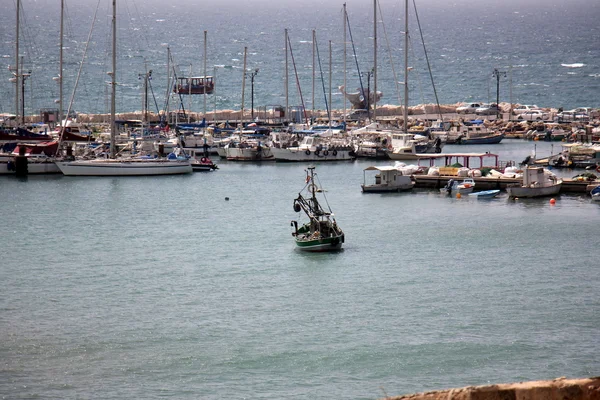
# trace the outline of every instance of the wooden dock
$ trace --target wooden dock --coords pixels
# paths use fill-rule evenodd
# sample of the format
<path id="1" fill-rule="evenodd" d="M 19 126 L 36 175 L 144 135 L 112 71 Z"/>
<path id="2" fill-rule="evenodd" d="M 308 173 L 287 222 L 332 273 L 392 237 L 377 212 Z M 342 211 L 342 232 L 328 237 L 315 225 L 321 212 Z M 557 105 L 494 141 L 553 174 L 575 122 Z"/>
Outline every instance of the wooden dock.
<path id="1" fill-rule="evenodd" d="M 473 179 L 476 183 L 477 190 L 490 190 L 495 189 L 506 190 L 507 186 L 515 184 L 522 184 L 522 178 L 488 177 L 474 177 Z M 416 175 L 412 175 L 416 188 L 421 188 L 438 189 L 444 187 L 450 179 L 460 180 L 465 178 L 454 176 L 438 176 Z M 581 181 L 570 179 L 563 179 L 560 193 L 588 193 L 587 186 L 595 183 L 585 181 Z M 595 184 L 600 184 L 600 181 L 596 181 Z"/>

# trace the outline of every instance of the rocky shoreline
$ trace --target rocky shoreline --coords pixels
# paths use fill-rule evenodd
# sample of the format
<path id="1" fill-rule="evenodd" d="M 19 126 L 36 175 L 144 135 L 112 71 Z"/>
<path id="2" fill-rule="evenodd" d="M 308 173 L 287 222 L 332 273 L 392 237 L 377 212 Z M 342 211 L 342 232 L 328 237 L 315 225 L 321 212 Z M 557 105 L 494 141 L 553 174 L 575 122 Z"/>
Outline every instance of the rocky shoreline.
<path id="1" fill-rule="evenodd" d="M 600 400 L 600 377 L 577 379 L 569 379 L 563 377 L 552 380 L 544 381 L 536 381 L 469 387 L 398 396 L 394 397 L 385 397 L 385 400 Z"/>
<path id="2" fill-rule="evenodd" d="M 408 107 L 408 113 L 412 121 L 427 118 L 436 118 L 437 114 L 449 115 L 456 114 L 456 109 L 465 103 L 447 104 L 438 106 L 434 104 L 422 104 Z M 204 117 L 208 121 L 241 121 L 241 110 L 208 110 L 205 115 L 201 112 L 187 112 L 191 121 L 201 121 Z M 376 109 L 377 117 L 389 120 L 403 120 L 404 106 L 392 105 L 380 105 Z M 118 120 L 142 120 L 145 113 L 149 121 L 159 121 L 162 113 L 151 112 L 134 111 L 115 114 Z M 77 113 L 78 123 L 100 124 L 109 122 L 110 115 L 99 113 Z M 260 109 L 255 109 L 255 115 L 262 119 L 274 119 L 274 109 L 265 111 Z M 311 109 L 306 109 L 307 118 L 327 118 L 326 110 L 315 110 L 314 116 Z M 511 103 L 500 103 L 499 107 L 505 120 L 510 119 Z M 39 123 L 42 119 L 40 115 L 29 115 L 25 117 L 27 123 Z M 560 108 L 540 108 L 553 116 L 559 112 Z M 333 118 L 341 119 L 345 110 L 332 110 Z M 246 108 L 243 116 L 245 121 L 249 121 L 251 117 L 251 110 Z M 495 118 L 487 117 L 492 121 Z M 519 104 L 513 104 L 513 108 Z M 350 108 L 345 111 L 349 112 Z"/>

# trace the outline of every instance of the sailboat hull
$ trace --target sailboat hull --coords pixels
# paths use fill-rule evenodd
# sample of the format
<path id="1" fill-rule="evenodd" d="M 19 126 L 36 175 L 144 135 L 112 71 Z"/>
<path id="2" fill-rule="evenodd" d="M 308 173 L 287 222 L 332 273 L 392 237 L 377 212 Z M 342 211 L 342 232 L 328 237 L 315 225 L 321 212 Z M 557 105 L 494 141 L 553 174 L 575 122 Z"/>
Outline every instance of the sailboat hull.
<path id="1" fill-rule="evenodd" d="M 69 176 L 140 176 L 163 175 L 170 175 L 191 173 L 193 170 L 189 161 L 151 160 L 139 159 L 141 160 L 83 160 L 68 162 L 57 162 L 56 164 L 63 174 Z"/>

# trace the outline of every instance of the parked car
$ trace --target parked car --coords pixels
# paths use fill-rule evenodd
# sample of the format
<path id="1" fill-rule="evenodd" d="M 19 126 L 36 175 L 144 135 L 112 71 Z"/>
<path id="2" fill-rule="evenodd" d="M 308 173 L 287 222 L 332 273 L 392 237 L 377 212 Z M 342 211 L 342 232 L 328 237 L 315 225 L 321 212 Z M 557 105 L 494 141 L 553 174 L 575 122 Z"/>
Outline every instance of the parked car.
<path id="1" fill-rule="evenodd" d="M 587 109 L 583 108 L 576 108 L 576 109 L 564 111 L 557 113 L 556 117 L 557 117 L 558 121 L 562 122 L 581 121 L 589 121 L 589 115 Z"/>
<path id="2" fill-rule="evenodd" d="M 517 115 L 528 112 L 536 110 L 540 110 L 540 108 L 536 105 L 520 105 L 514 108 L 513 109 L 513 114 Z"/>
<path id="3" fill-rule="evenodd" d="M 482 107 L 483 103 L 466 103 L 465 105 L 457 107 L 455 111 L 459 114 L 471 114 L 475 113 L 476 109 L 480 107 Z"/>
<path id="4" fill-rule="evenodd" d="M 480 107 L 475 110 L 476 115 L 496 115 L 501 112 L 501 111 L 496 103 L 493 103 L 489 104 L 484 104 Z"/>
<path id="5" fill-rule="evenodd" d="M 525 111 L 527 112 L 522 112 L 518 115 L 517 120 L 522 121 L 520 120 L 529 121 L 545 121 L 550 119 L 550 114 L 541 110 L 537 110 L 533 109 L 535 110 Z"/>
<path id="6" fill-rule="evenodd" d="M 355 109 L 346 114 L 345 117 L 346 121 L 362 121 L 368 118 L 369 117 L 369 113 L 367 109 Z"/>

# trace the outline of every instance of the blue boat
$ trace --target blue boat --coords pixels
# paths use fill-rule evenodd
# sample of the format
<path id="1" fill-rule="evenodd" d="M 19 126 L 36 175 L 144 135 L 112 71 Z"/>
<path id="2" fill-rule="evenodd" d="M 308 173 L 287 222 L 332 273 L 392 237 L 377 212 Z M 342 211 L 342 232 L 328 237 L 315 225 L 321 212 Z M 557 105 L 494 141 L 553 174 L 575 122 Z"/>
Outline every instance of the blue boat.
<path id="1" fill-rule="evenodd" d="M 495 189 L 497 190 L 488 190 L 470 193 L 469 192 L 469 196 L 471 196 L 475 197 L 479 199 L 483 199 L 496 197 L 499 194 L 500 190 Z"/>

